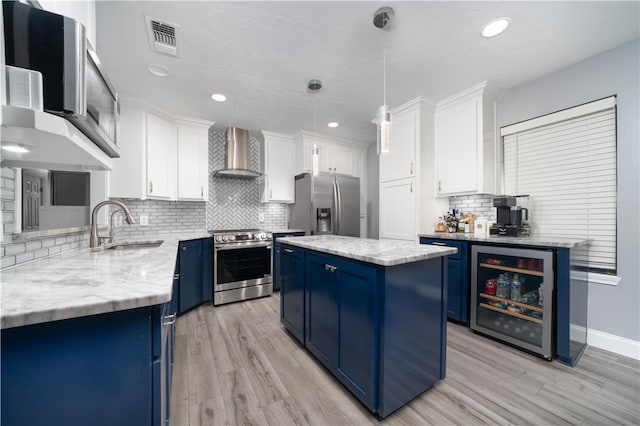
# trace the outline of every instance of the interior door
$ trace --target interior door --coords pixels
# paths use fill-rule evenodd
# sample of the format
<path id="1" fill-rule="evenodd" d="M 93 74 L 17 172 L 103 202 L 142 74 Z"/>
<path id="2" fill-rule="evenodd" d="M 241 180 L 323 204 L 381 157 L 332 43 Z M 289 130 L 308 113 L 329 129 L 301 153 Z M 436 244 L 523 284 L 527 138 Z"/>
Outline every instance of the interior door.
<path id="1" fill-rule="evenodd" d="M 24 171 L 23 170 L 22 181 L 23 206 L 22 211 L 22 230 L 35 230 L 39 229 L 39 222 L 42 185 L 42 178 Z"/>

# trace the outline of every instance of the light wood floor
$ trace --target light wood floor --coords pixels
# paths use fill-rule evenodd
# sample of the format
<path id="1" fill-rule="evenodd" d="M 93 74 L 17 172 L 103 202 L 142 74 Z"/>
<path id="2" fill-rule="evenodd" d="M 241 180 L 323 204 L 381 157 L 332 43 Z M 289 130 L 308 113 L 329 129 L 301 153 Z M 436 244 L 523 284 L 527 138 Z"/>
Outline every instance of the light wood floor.
<path id="1" fill-rule="evenodd" d="M 284 329 L 279 320 L 279 296 L 275 296 L 216 307 L 205 305 L 191 311 L 178 319 L 171 407 L 171 425 L 290 425 L 294 424 L 339 425 L 395 424 L 399 425 L 446 424 L 462 424 L 607 425 L 640 423 L 640 362 L 590 347 L 574 369 L 555 361 L 550 362 L 474 334 L 464 327 L 448 323 L 447 378 L 384 420 L 379 422 L 353 397 Z"/>

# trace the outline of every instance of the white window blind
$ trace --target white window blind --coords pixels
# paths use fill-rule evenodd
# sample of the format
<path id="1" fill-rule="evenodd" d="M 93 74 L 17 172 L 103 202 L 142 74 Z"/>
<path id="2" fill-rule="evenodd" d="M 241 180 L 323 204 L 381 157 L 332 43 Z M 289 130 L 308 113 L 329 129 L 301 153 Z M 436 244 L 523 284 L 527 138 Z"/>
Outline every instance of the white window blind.
<path id="1" fill-rule="evenodd" d="M 525 122 L 503 129 L 505 194 L 529 194 L 533 199 L 532 222 L 533 230 L 538 236 L 550 235 L 594 239 L 590 246 L 587 259 L 580 259 L 581 263 L 590 270 L 611 273 L 616 272 L 616 125 L 615 98 L 593 102 L 594 107 L 588 108 L 590 104 L 531 120 L 532 129 Z M 571 110 L 580 115 L 571 117 Z M 554 121 L 554 115 L 562 121 Z"/>

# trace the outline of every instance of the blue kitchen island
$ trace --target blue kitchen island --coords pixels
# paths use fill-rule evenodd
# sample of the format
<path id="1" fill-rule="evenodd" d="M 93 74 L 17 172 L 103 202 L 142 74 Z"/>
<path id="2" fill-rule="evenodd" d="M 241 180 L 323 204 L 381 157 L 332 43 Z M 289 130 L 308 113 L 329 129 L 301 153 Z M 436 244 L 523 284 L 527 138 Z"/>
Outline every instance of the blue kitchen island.
<path id="1" fill-rule="evenodd" d="M 328 235 L 279 239 L 282 245 L 280 270 L 281 290 L 281 320 L 287 330 L 372 412 L 380 418 L 384 418 L 428 389 L 445 377 L 446 359 L 446 256 L 457 253 L 455 248 L 427 246 L 409 242 L 374 240 Z"/>

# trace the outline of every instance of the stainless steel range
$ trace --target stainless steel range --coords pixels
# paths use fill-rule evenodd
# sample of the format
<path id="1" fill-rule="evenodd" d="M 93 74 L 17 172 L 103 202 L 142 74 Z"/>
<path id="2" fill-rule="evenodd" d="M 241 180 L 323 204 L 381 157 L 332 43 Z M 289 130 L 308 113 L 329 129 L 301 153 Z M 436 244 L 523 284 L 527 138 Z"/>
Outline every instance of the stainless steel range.
<path id="1" fill-rule="evenodd" d="M 214 305 L 218 305 L 243 300 L 271 295 L 273 291 L 272 285 L 272 237 L 271 233 L 255 229 L 245 230 L 220 230 L 210 231 L 213 237 L 214 244 L 214 264 L 213 283 Z"/>

